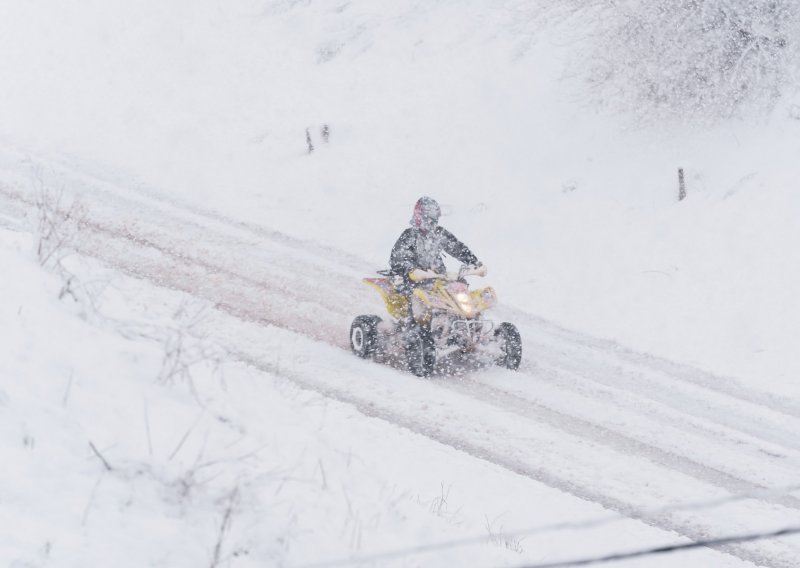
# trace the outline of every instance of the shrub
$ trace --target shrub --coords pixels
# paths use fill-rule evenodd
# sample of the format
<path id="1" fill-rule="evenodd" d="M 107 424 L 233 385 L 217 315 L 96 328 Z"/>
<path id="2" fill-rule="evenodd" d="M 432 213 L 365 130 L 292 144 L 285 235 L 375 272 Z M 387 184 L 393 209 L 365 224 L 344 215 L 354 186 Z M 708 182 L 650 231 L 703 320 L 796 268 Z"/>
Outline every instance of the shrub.
<path id="1" fill-rule="evenodd" d="M 623 0 L 612 2 L 605 0 L 573 0 L 564 4 L 572 13 L 590 19 L 589 38 L 592 46 L 588 53 L 589 81 L 597 100 L 625 110 L 635 109 L 646 115 L 679 115 L 684 118 L 725 118 L 734 116 L 749 108 L 764 112 L 771 110 L 787 88 L 794 85 L 798 68 L 800 35 L 800 4 L 793 0 Z"/>

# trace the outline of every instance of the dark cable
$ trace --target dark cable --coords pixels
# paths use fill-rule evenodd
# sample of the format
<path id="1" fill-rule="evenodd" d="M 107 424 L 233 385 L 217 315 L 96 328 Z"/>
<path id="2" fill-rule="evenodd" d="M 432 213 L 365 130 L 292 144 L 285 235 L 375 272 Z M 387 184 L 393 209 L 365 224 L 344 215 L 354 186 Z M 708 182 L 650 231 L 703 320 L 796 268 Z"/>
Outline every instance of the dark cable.
<path id="1" fill-rule="evenodd" d="M 767 489 L 741 494 L 706 500 L 666 506 L 643 511 L 634 516 L 625 516 L 615 513 L 581 521 L 569 521 L 523 530 L 500 532 L 495 535 L 500 538 L 512 538 L 568 530 L 577 530 L 595 528 L 609 524 L 629 520 L 641 520 L 670 512 L 699 510 L 716 507 L 733 502 L 751 499 L 762 499 L 791 493 L 800 489 L 800 485 L 795 484 L 784 487 Z M 487 542 L 487 536 L 483 535 L 421 545 L 371 554 L 305 564 L 299 568 L 325 568 L 407 556 Z"/>
<path id="2" fill-rule="evenodd" d="M 524 565 L 517 568 L 565 568 L 603 563 L 668 553 L 696 548 L 717 546 L 726 544 L 748 542 L 800 533 L 800 526 L 784 528 L 776 531 L 711 539 L 675 544 L 628 552 L 617 553 L 604 556 L 557 562 Z"/>

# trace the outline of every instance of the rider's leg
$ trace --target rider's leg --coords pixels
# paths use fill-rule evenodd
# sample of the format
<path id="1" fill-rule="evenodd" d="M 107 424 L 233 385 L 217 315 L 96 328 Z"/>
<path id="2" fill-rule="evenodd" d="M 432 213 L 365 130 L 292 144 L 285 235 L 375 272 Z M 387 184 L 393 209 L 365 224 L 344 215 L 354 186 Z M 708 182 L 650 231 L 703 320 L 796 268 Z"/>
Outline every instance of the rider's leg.
<path id="1" fill-rule="evenodd" d="M 421 326 L 430 324 L 430 312 L 425 303 L 416 296 L 412 296 L 411 301 L 411 314 L 416 323 Z"/>

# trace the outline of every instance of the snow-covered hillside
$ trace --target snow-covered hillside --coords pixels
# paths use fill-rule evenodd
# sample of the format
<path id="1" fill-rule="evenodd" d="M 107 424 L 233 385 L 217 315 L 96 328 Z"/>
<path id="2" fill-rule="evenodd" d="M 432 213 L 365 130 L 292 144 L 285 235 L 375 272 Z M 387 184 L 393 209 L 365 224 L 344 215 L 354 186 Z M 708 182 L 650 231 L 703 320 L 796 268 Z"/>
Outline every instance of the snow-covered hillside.
<path id="1" fill-rule="evenodd" d="M 10 464 L 4 490 L 2 556 L 14 565 L 314 565 L 335 562 L 388 565 L 513 565 L 678 543 L 712 536 L 781 529 L 791 522 L 798 507 L 793 485 L 800 452 L 795 435 L 800 416 L 797 405 L 697 371 L 578 335 L 516 310 L 505 311 L 519 323 L 531 356 L 518 374 L 492 369 L 428 381 L 354 357 L 342 347 L 348 315 L 357 309 L 357 276 L 367 262 L 333 249 L 211 214 L 187 210 L 119 186 L 93 184 L 82 174 L 92 207 L 71 244 L 82 254 L 65 257 L 51 276 L 30 260 L 38 246 L 29 236 L 3 231 L 3 262 L 17 278 L 5 280 L 3 321 L 17 332 L 3 352 L 4 450 Z M 788 566 L 796 552 L 791 540 L 696 551 L 686 560 L 700 566 Z M 323 297 L 315 286 L 284 287 L 287 273 L 303 281 L 324 270 L 337 284 Z M 5 223 L 18 231 L 27 204 L 4 192 Z M 670 558 L 646 558 L 641 566 L 671 566 Z"/>
<path id="2" fill-rule="evenodd" d="M 624 116 L 607 116 L 581 103 L 587 98 L 567 61 L 580 46 L 566 29 L 546 25 L 531 3 L 437 2 L 196 2 L 99 2 L 82 4 L 5 2 L 2 9 L 3 138 L 27 153 L 73 160 L 184 200 L 367 256 L 381 268 L 418 195 L 431 194 L 448 205 L 447 224 L 474 248 L 491 269 L 505 300 L 568 325 L 727 374 L 753 379 L 796 394 L 792 379 L 800 369 L 790 338 L 799 334 L 800 316 L 791 295 L 798 288 L 796 179 L 800 122 L 790 119 L 786 102 L 768 121 L 758 118 L 705 129 L 663 124 L 641 128 Z M 689 200 L 677 205 L 677 167 L 686 167 Z M 305 128 L 309 128 L 317 151 L 307 156 Z M 330 125 L 330 144 L 321 142 L 321 125 Z"/>
<path id="3" fill-rule="evenodd" d="M 708 125 L 655 121 L 589 104 L 581 55 L 592 47 L 579 14 L 563 20 L 534 2 L 313 0 L 35 2 L 6 0 L 0 6 L 0 199 L 3 283 L 0 401 L 4 470 L 0 490 L 0 559 L 24 565 L 295 565 L 477 536 L 471 545 L 390 560 L 401 565 L 511 565 L 780 526 L 799 509 L 797 493 L 750 500 L 719 512 L 664 512 L 661 508 L 791 485 L 800 466 L 797 441 L 800 308 L 799 195 L 800 119 L 790 93 L 771 112 Z M 418 196 L 431 194 L 445 206 L 444 225 L 469 244 L 487 266 L 505 318 L 520 322 L 526 363 L 516 376 L 493 369 L 455 381 L 421 382 L 393 369 L 366 365 L 342 351 L 352 315 L 377 307 L 359 279 L 384 266 Z M 88 214 L 66 263 L 91 290 L 64 292 L 64 281 L 34 261 L 37 191 L 43 188 L 78 201 Z M 687 554 L 695 566 L 791 565 L 796 539 Z M 187 376 L 164 381 L 169 354 L 182 329 L 203 305 L 201 363 Z M 504 529 L 544 526 L 610 514 L 624 519 L 581 534 L 579 548 L 569 531 L 494 539 Z M 678 167 L 685 169 L 688 198 L 678 203 Z M 639 566 L 674 565 L 667 559 L 645 559 Z"/>

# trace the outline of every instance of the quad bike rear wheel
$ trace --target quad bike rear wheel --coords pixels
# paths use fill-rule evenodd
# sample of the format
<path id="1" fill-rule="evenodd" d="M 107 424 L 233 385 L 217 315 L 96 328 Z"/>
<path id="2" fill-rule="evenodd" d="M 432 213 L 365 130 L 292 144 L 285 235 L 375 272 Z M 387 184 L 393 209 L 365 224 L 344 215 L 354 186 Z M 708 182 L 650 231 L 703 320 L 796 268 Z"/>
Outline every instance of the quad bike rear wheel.
<path id="1" fill-rule="evenodd" d="M 415 327 L 407 332 L 406 341 L 406 359 L 408 368 L 411 373 L 419 377 L 426 377 L 432 374 L 436 361 L 436 354 L 430 330 L 423 327 Z"/>
<path id="2" fill-rule="evenodd" d="M 501 352 L 501 356 L 495 361 L 497 365 L 513 370 L 517 370 L 521 362 L 522 351 L 521 338 L 518 329 L 512 323 L 504 322 L 498 326 L 494 333 L 497 342 Z"/>
<path id="3" fill-rule="evenodd" d="M 381 320 L 380 317 L 372 315 L 363 315 L 355 318 L 351 326 L 350 337 L 351 348 L 355 354 L 362 358 L 368 358 L 376 352 L 378 345 L 378 325 Z"/>

